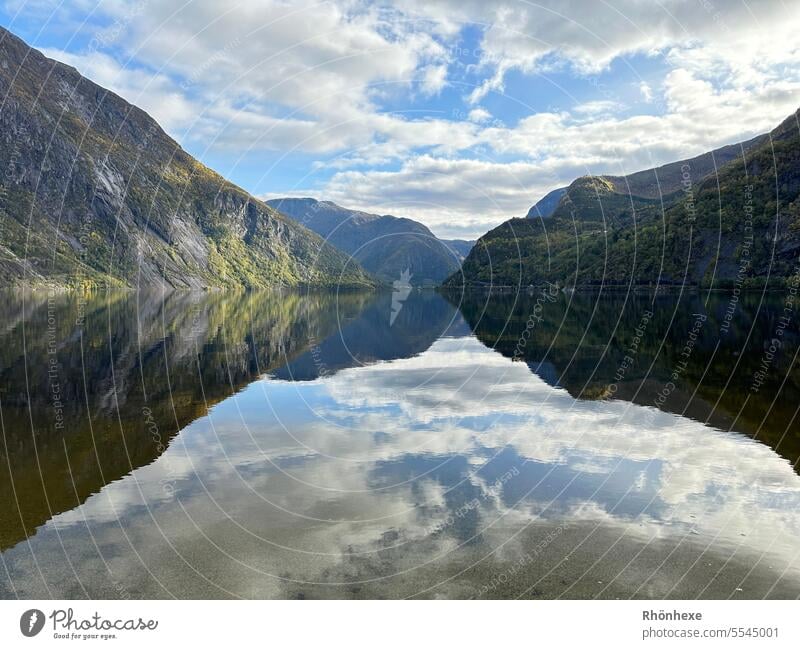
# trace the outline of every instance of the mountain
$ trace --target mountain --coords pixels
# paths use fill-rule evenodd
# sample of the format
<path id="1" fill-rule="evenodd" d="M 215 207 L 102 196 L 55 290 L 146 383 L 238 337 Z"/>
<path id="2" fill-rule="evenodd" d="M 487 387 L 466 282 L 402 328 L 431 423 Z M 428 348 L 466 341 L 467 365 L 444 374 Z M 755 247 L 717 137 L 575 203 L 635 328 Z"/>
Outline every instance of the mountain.
<path id="1" fill-rule="evenodd" d="M 0 27 L 0 239 L 0 285 L 23 283 L 146 285 L 178 287 L 373 284 L 367 273 L 315 234 L 288 219 L 198 162 L 169 137 L 148 114 L 85 78 L 73 68 L 45 57 L 8 31 Z"/>
<path id="2" fill-rule="evenodd" d="M 377 215 L 348 209 L 328 201 L 320 201 L 310 198 L 280 198 L 267 201 L 270 206 L 320 235 L 335 247 L 351 255 L 367 270 L 379 278 L 389 282 L 397 281 L 406 269 L 410 270 L 412 285 L 438 284 L 459 268 L 459 264 L 471 248 L 473 242 L 440 240 L 424 225 L 410 219 L 386 215 Z"/>
<path id="3" fill-rule="evenodd" d="M 589 176 L 578 178 L 568 187 L 549 219 L 512 219 L 482 236 L 462 266 L 463 273 L 456 273 L 447 280 L 446 286 L 474 285 L 528 286 L 552 282 L 565 286 L 686 284 L 718 288 L 745 288 L 786 284 L 795 272 L 796 256 L 800 246 L 800 127 L 797 112 L 770 133 L 696 157 L 625 176 Z"/>

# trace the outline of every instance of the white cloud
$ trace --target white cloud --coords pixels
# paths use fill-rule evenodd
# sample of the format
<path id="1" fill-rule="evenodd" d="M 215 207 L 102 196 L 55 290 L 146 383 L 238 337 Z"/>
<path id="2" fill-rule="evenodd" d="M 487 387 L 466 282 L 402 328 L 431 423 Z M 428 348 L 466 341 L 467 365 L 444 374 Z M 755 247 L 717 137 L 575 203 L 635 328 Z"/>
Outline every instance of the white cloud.
<path id="1" fill-rule="evenodd" d="M 573 112 L 577 113 L 584 116 L 596 117 L 600 115 L 614 113 L 622 109 L 623 107 L 620 103 L 610 100 L 596 100 L 579 104 L 573 108 Z"/>
<path id="2" fill-rule="evenodd" d="M 422 78 L 421 87 L 422 91 L 427 95 L 435 95 L 439 94 L 446 84 L 447 76 L 447 65 L 431 65 L 424 69 Z"/>
<path id="3" fill-rule="evenodd" d="M 430 34 L 375 7 L 349 2 L 275 2 L 244 3 L 224 9 L 211 0 L 200 0 L 184 6 L 166 2 L 148 3 L 143 11 L 139 0 L 121 0 L 100 5 L 96 11 L 121 27 L 110 45 L 126 53 L 116 61 L 95 51 L 74 54 L 50 50 L 48 54 L 73 65 L 107 87 L 140 104 L 171 129 L 193 127 L 190 136 L 221 146 L 250 146 L 264 149 L 285 150 L 291 137 L 301 150 L 319 153 L 370 145 L 386 119 L 379 116 L 375 102 L 387 94 L 408 92 L 417 80 L 422 93 L 437 94 L 446 85 L 448 50 Z M 86 33 L 92 37 L 94 27 L 85 26 Z M 171 86 L 171 92 L 165 97 L 164 89 Z"/>
<path id="4" fill-rule="evenodd" d="M 444 59 L 446 50 L 429 35 L 402 22 L 393 22 L 376 9 L 347 2 L 245 3 L 221 10 L 219 3 L 209 0 L 201 0 L 178 8 L 168 3 L 152 3 L 131 22 L 126 44 L 128 50 L 135 51 L 136 58 L 158 69 L 163 67 L 211 96 L 222 93 L 234 100 L 265 102 L 294 108 L 319 119 L 334 121 L 352 119 L 371 106 L 372 94 L 385 90 L 384 84 L 409 87 L 422 64 L 433 64 Z M 433 65 L 426 80 L 430 84 L 437 80 L 441 72 Z M 117 3 L 117 13 L 123 14 L 131 3 Z"/>
<path id="5" fill-rule="evenodd" d="M 766 0 L 758 5 L 757 14 L 744 0 L 720 0 L 713 3 L 699 3 L 671 0 L 655 3 L 627 0 L 611 3 L 582 0 L 566 3 L 556 0 L 543 0 L 537 3 L 501 1 L 490 2 L 451 0 L 429 3 L 416 0 L 410 3 L 419 14 L 452 25 L 464 21 L 486 26 L 481 42 L 480 65 L 493 72 L 471 96 L 472 101 L 480 100 L 489 90 L 502 89 L 504 77 L 512 69 L 527 71 L 551 69 L 554 65 L 567 65 L 581 73 L 596 73 L 620 57 L 635 53 L 654 54 L 663 50 L 710 47 L 725 58 L 733 68 L 769 67 L 797 54 L 798 46 L 791 36 L 797 29 L 798 7 L 779 0 Z"/>
<path id="6" fill-rule="evenodd" d="M 491 120 L 492 116 L 489 111 L 481 107 L 477 107 L 469 111 L 468 118 L 469 120 L 476 123 L 484 123 Z"/>

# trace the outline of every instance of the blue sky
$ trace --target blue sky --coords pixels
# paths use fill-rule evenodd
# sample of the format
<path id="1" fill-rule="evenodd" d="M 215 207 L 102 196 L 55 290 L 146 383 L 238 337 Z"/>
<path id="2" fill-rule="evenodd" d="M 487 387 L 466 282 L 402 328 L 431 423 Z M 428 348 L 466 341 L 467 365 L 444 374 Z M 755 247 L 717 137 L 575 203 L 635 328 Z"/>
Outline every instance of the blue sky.
<path id="1" fill-rule="evenodd" d="M 461 0 L 382 2 L 339 1 L 335 2 L 89 0 L 16 0 L 3 4 L 2 23 L 30 43 L 148 111 L 187 151 L 258 196 L 309 195 L 368 211 L 408 216 L 423 221 L 441 236 L 472 238 L 513 216 L 520 216 L 546 192 L 586 173 L 624 173 L 689 156 L 769 130 L 800 105 L 800 54 L 796 37 L 800 15 L 797 3 L 764 0 L 756 13 L 743 1 L 705 0 L 532 2 Z"/>

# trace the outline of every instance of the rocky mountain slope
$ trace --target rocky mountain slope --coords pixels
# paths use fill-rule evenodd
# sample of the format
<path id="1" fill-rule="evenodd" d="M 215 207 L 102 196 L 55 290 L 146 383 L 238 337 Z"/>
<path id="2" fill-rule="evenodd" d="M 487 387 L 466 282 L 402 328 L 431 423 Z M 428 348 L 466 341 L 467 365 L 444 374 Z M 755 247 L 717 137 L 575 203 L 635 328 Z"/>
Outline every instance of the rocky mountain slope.
<path id="1" fill-rule="evenodd" d="M 266 202 L 272 207 L 320 235 L 334 246 L 351 255 L 367 270 L 382 280 L 390 282 L 398 280 L 407 269 L 412 273 L 410 281 L 413 285 L 438 284 L 456 270 L 474 243 L 458 240 L 450 241 L 438 239 L 425 225 L 410 219 L 386 215 L 377 215 L 348 209 L 328 201 L 320 201 L 310 198 L 280 198 Z"/>
<path id="2" fill-rule="evenodd" d="M 722 288 L 784 285 L 797 273 L 800 221 L 800 127 L 797 112 L 769 134 L 696 157 L 623 177 L 605 176 L 583 177 L 572 182 L 549 219 L 512 219 L 481 237 L 459 272 L 446 281 L 447 286 L 474 285 L 526 286 L 555 281 L 563 286 L 685 284 Z"/>
<path id="3" fill-rule="evenodd" d="M 94 284 L 171 286 L 175 287 L 372 284 L 368 275 L 342 253 L 201 164 L 182 149 L 146 113 L 80 75 L 75 69 L 45 57 L 5 29 L 0 28 L 0 271 L 0 285 L 53 283 L 63 285 Z"/>

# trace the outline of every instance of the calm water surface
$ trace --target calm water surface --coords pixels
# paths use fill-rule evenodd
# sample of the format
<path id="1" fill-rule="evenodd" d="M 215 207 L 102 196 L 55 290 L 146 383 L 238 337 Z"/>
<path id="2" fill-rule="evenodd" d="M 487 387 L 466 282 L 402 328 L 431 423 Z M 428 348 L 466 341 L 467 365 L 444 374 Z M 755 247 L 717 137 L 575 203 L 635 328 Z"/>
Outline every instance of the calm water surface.
<path id="1" fill-rule="evenodd" d="M 800 597 L 800 458 L 798 320 L 782 295 L 748 296 L 735 303 L 727 295 L 651 296 L 531 294 L 513 296 L 446 298 L 432 292 L 413 292 L 402 302 L 389 295 L 240 293 L 102 294 L 86 298 L 40 293 L 6 294 L 0 322 L 0 405 L 3 435 L 0 456 L 0 597 L 199 598 L 508 597 L 556 598 L 679 597 Z"/>

